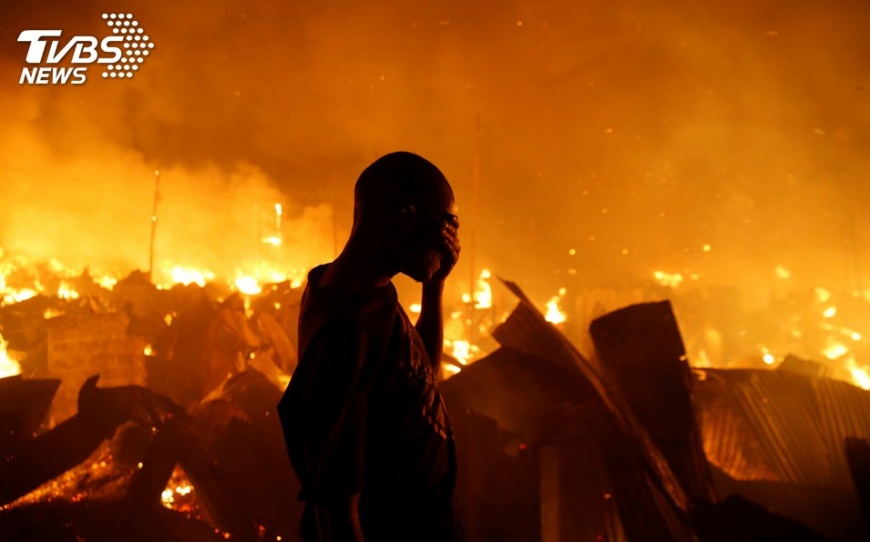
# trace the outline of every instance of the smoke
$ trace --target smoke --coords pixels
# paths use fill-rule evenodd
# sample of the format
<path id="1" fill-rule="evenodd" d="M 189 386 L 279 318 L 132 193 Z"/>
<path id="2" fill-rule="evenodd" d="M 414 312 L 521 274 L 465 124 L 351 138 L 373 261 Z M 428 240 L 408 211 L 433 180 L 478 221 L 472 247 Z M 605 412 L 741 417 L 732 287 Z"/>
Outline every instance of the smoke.
<path id="1" fill-rule="evenodd" d="M 140 151 L 70 128 L 63 134 L 70 139 L 60 148 L 50 145 L 31 119 L 41 116 L 40 104 L 28 99 L 16 110 L 6 109 L 7 122 L 0 130 L 0 170 L 3 181 L 1 246 L 7 255 L 27 257 L 35 261 L 55 260 L 74 270 L 89 267 L 94 271 L 125 274 L 134 269 L 148 270 L 153 216 L 157 217 L 154 241 L 156 279 L 167 280 L 169 271 L 176 265 L 230 279 L 242 274 L 263 275 L 264 268 L 282 270 L 293 278 L 334 252 L 332 209 L 327 204 L 304 206 L 289 199 L 260 168 L 240 161 L 228 169 L 212 164 L 170 164 L 162 168 L 156 160 L 147 160 Z M 262 243 L 268 236 L 282 239 L 279 247 Z"/>
<path id="2" fill-rule="evenodd" d="M 418 152 L 439 165 L 456 188 L 465 250 L 453 289 L 466 291 L 471 249 L 475 264 L 524 283 L 536 299 L 548 299 L 560 286 L 627 285 L 649 280 L 654 269 L 698 275 L 708 283 L 750 285 L 775 281 L 774 267 L 788 267 L 795 282 L 861 285 L 860 249 L 870 227 L 860 210 L 870 196 L 864 182 L 870 106 L 866 96 L 870 8 L 857 0 L 838 3 L 722 2 L 451 2 L 373 3 L 126 2 L 119 7 L 135 14 L 157 47 L 130 81 L 91 80 L 78 87 L 37 88 L 17 85 L 25 47 L 13 40 L 22 29 L 57 27 L 69 33 L 102 34 L 101 3 L 11 2 L 3 22 L 0 105 L 6 118 L 0 150 L 2 186 L 0 247 L 82 262 L 102 257 L 122 266 L 146 266 L 155 168 L 161 170 L 162 196 L 157 253 L 180 264 L 186 256 L 202 266 L 236 268 L 259 252 L 256 212 L 283 201 L 297 236 L 284 246 L 301 264 L 329 259 L 350 228 L 352 184 L 361 170 L 377 156 L 400 148 Z M 480 159 L 477 217 L 471 207 L 475 153 Z"/>

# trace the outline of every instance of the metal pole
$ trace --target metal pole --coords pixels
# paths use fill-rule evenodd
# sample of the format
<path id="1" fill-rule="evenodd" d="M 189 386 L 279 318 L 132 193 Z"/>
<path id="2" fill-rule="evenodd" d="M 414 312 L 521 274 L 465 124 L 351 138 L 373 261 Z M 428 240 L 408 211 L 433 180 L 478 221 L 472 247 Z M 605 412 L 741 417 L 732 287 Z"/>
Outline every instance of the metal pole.
<path id="1" fill-rule="evenodd" d="M 479 112 L 476 117 L 473 169 L 471 199 L 471 221 L 469 239 L 470 290 L 473 303 L 474 293 L 476 288 L 477 280 L 475 265 L 476 237 L 478 213 L 478 197 L 480 177 L 480 162 L 481 126 Z"/>
<path id="2" fill-rule="evenodd" d="M 159 190 L 160 186 L 160 171 L 155 169 L 155 186 L 151 219 L 151 232 L 149 254 L 149 262 L 148 279 L 153 283 L 154 259 L 156 231 L 158 218 L 158 206 L 160 199 L 160 194 Z"/>

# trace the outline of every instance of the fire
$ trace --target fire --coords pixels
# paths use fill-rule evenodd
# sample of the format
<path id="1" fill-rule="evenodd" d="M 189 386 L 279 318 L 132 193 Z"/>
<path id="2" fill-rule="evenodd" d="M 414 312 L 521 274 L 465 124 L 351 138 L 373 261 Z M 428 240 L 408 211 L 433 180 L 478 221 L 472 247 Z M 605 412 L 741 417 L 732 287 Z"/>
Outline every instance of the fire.
<path id="1" fill-rule="evenodd" d="M 32 289 L 13 289 L 7 285 L 6 275 L 14 269 L 8 264 L 0 266 L 0 306 L 12 304 L 26 300 L 36 296 L 38 292 Z"/>
<path id="2" fill-rule="evenodd" d="M 828 344 L 822 351 L 823 356 L 830 360 L 836 360 L 842 357 L 850 351 L 843 343 L 829 338 Z"/>
<path id="3" fill-rule="evenodd" d="M 471 345 L 469 341 L 465 340 L 456 340 L 452 342 L 452 356 L 462 364 L 466 366 L 471 355 Z"/>
<path id="4" fill-rule="evenodd" d="M 491 286 L 488 281 L 491 277 L 491 272 L 487 269 L 483 269 L 477 281 L 477 288 L 474 294 L 475 308 L 480 309 L 487 309 L 492 307 L 492 291 Z"/>
<path id="5" fill-rule="evenodd" d="M 244 294 L 249 295 L 257 295 L 261 293 L 262 289 L 258 283 L 257 279 L 251 276 L 241 276 L 235 280 L 235 285 L 238 290 Z"/>
<path id="6" fill-rule="evenodd" d="M 73 288 L 65 283 L 61 283 L 57 293 L 57 296 L 62 299 L 69 300 L 78 299 L 80 296 L 78 292 Z"/>
<path id="7" fill-rule="evenodd" d="M 35 297 L 39 293 L 32 289 L 26 288 L 18 290 L 10 289 L 3 289 L 2 305 L 14 304 Z"/>
<path id="8" fill-rule="evenodd" d="M 461 372 L 461 368 L 451 364 L 444 364 L 442 366 L 444 370 L 448 375 L 448 377 L 457 374 Z"/>
<path id="9" fill-rule="evenodd" d="M 275 234 L 262 237 L 262 243 L 277 247 L 282 245 L 283 241 L 281 235 L 281 225 L 283 213 L 283 207 L 280 203 L 276 203 L 274 207 L 275 211 L 275 222 L 274 226 Z"/>
<path id="10" fill-rule="evenodd" d="M 546 304 L 547 310 L 545 314 L 545 320 L 553 324 L 560 324 L 566 321 L 567 317 L 560 307 L 560 303 L 567 290 L 563 287 L 559 291 L 558 295 L 552 297 Z"/>
<path id="11" fill-rule="evenodd" d="M 161 494 L 161 500 L 166 508 L 171 508 L 171 506 L 175 501 L 175 495 L 184 496 L 189 494 L 193 491 L 194 487 L 188 483 L 181 483 L 183 484 L 177 485 L 173 488 L 166 487 Z"/>
<path id="12" fill-rule="evenodd" d="M 188 268 L 176 265 L 169 270 L 169 275 L 171 278 L 171 283 L 169 286 L 176 284 L 184 284 L 182 285 L 196 284 L 202 287 L 205 286 L 206 282 L 215 279 L 215 274 L 208 271 L 202 271 L 192 268 Z"/>
<path id="13" fill-rule="evenodd" d="M 855 384 L 863 389 L 870 390 L 870 372 L 867 365 L 859 366 L 854 359 L 850 358 L 847 361 L 847 367 L 849 370 Z"/>
<path id="14" fill-rule="evenodd" d="M 7 349 L 7 343 L 0 334 L 0 378 L 3 378 L 20 374 L 21 372 L 21 368 L 18 362 L 10 358 Z"/>
<path id="15" fill-rule="evenodd" d="M 168 482 L 161 494 L 161 501 L 163 506 L 181 512 L 187 512 L 191 511 L 196 507 L 195 496 L 195 488 L 190 481 L 185 473 L 180 467 L 176 466 L 172 473 Z"/>
<path id="16" fill-rule="evenodd" d="M 95 282 L 100 286 L 108 290 L 112 290 L 119 280 L 113 276 L 106 274 L 94 277 Z"/>

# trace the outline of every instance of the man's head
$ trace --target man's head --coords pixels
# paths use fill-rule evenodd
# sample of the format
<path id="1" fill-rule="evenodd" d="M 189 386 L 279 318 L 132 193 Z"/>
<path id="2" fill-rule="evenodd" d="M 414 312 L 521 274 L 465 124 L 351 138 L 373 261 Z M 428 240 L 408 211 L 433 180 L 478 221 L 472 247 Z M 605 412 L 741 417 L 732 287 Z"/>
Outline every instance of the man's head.
<path id="1" fill-rule="evenodd" d="M 435 165 L 418 155 L 407 152 L 396 152 L 381 157 L 365 169 L 356 182 L 353 235 L 364 238 L 371 242 L 375 240 L 386 250 L 385 256 L 395 271 L 403 273 L 418 281 L 425 281 L 438 269 L 444 248 L 441 233 L 446 221 L 455 221 L 453 191 L 445 177 Z"/>

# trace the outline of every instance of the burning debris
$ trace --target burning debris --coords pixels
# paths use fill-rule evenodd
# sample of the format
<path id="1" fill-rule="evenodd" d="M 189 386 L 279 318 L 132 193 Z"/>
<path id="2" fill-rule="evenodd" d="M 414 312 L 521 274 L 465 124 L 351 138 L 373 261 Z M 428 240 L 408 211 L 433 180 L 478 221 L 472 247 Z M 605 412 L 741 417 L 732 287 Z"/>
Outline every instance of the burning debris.
<path id="1" fill-rule="evenodd" d="M 555 527 L 568 538 L 644 539 L 651 533 L 669 539 L 730 540 L 764 532 L 823 538 L 793 520 L 835 537 L 865 536 L 844 450 L 845 438 L 870 438 L 867 393 L 841 379 L 859 384 L 865 332 L 843 323 L 860 309 L 860 301 L 835 303 L 836 295 L 819 288 L 800 317 L 786 321 L 790 329 L 760 324 L 769 335 L 745 369 L 712 367 L 759 343 L 758 333 L 728 342 L 737 325 L 723 317 L 735 315 L 728 292 L 680 295 L 682 282 L 662 273 L 652 294 L 592 292 L 570 298 L 565 287 L 538 309 L 514 283 L 503 283 L 521 302 L 510 312 L 494 294 L 493 273 L 484 269 L 445 320 L 444 396 L 451 405 L 460 444 L 460 487 L 471 540 L 536 540 Z M 5 441 L 0 533 L 41 532 L 44 517 L 55 518 L 54 538 L 86 537 L 106 541 L 134 524 L 147 540 L 294 540 L 297 532 L 296 486 L 273 410 L 296 365 L 295 335 L 301 291 L 297 282 L 262 283 L 242 277 L 222 283 L 209 273 L 174 267 L 172 286 L 155 286 L 144 272 L 110 280 L 52 265 L 30 267 L 23 265 L 5 267 L 0 358 L 7 378 L 0 379 L 0 419 L 10 430 Z M 779 353 L 797 345 L 799 354 L 823 352 L 822 361 Z M 808 507 L 813 491 L 837 505 Z M 675 302 L 637 303 L 668 291 Z M 578 326 L 586 317 L 593 320 L 585 343 Z M 583 353 L 564 337 L 576 334 Z M 597 510 L 589 516 L 569 513 L 574 509 Z M 675 314 L 687 315 L 680 331 Z M 605 305 L 630 307 L 608 312 Z"/>
<path id="2" fill-rule="evenodd" d="M 56 539 L 116 540 L 133 529 L 142 540 L 292 540 L 296 534 L 295 493 L 298 489 L 287 461 L 280 429 L 272 412 L 295 366 L 295 323 L 300 291 L 289 282 L 265 286 L 255 299 L 244 299 L 229 286 L 190 284 L 165 289 L 152 285 L 143 273 L 136 272 L 104 289 L 84 274 L 56 295 L 47 296 L 43 281 L 23 300 L 0 306 L 0 322 L 10 345 L 1 351 L 20 353 L 20 365 L 4 365 L 17 375 L 0 379 L 0 424 L 4 429 L 0 481 L 0 538 L 27 536 Z"/>

